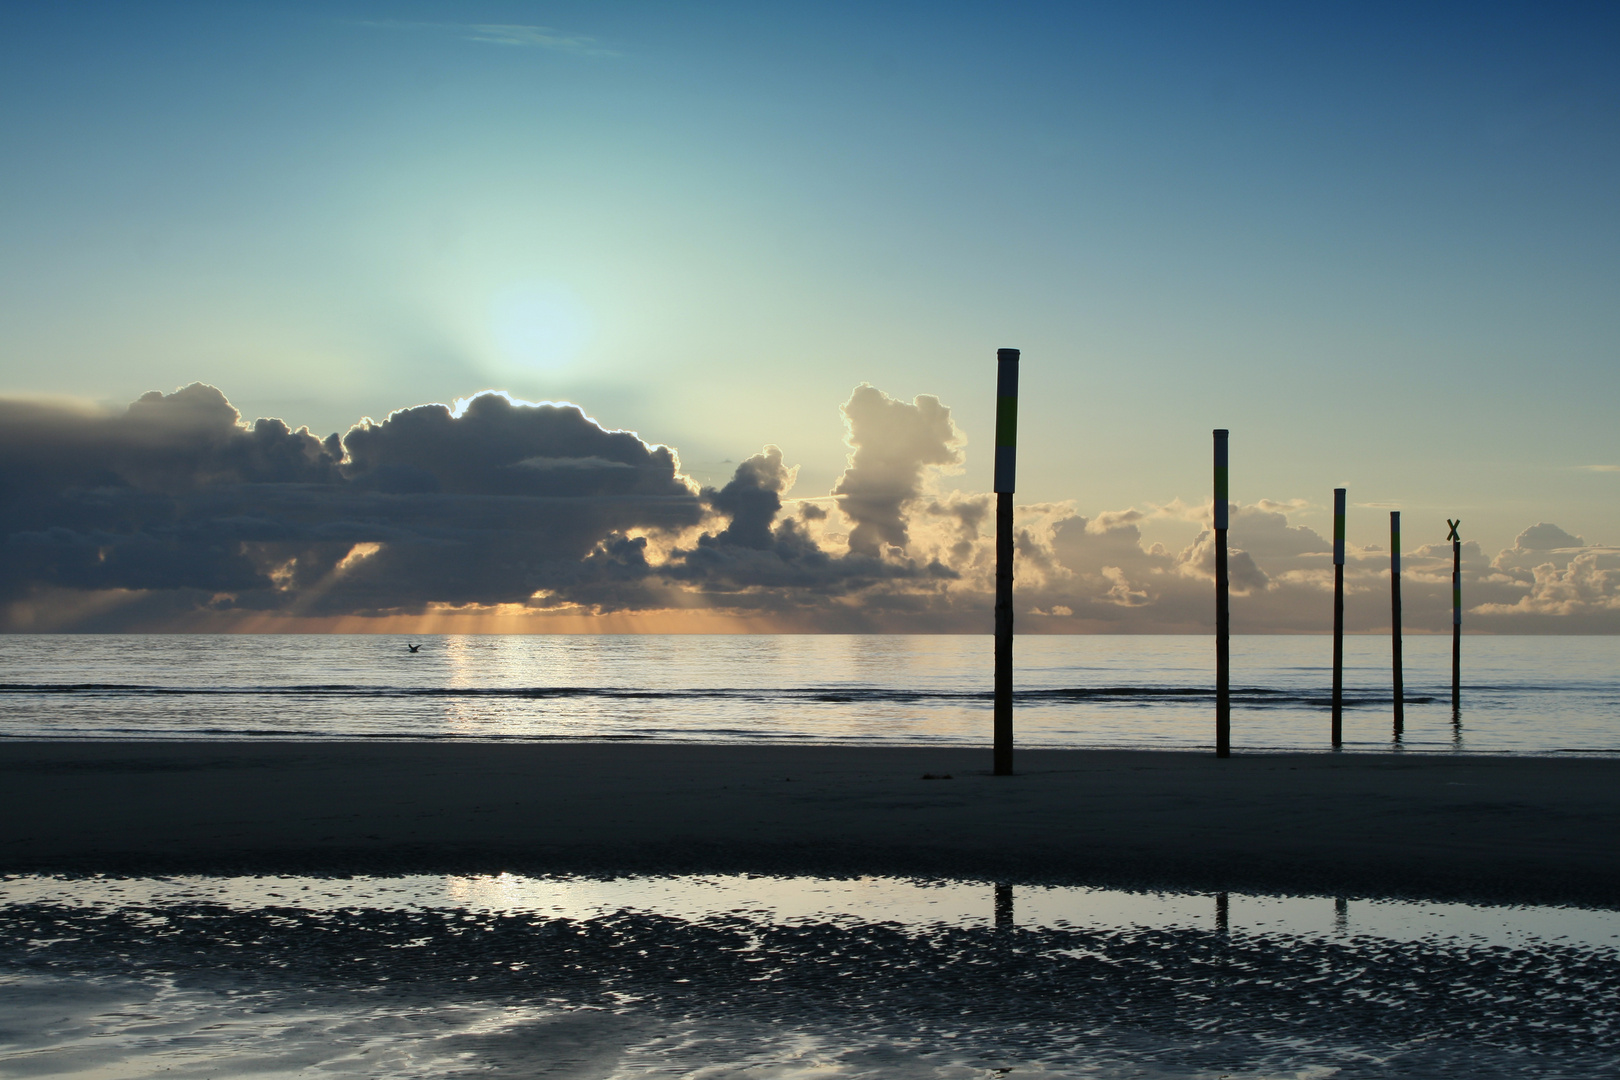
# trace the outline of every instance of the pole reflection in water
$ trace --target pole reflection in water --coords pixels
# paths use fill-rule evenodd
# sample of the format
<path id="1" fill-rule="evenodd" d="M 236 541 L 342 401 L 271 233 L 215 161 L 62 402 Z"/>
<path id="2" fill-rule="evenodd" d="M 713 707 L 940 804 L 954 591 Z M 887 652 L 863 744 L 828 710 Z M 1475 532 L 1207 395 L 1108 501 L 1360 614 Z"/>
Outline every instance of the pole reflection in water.
<path id="1" fill-rule="evenodd" d="M 1004 883 L 999 883 L 995 886 L 994 899 L 995 925 L 999 929 L 1005 930 L 1014 927 L 1014 903 L 1012 885 Z"/>
<path id="2" fill-rule="evenodd" d="M 540 1066 L 579 1076 L 683 1075 L 953 1077 L 1000 1069 L 1051 1075 L 1202 1077 L 1213 1075 L 1449 1076 L 1605 1075 L 1620 1058 L 1620 912 L 1357 900 L 1353 937 L 1348 898 L 1215 895 L 1178 894 L 1022 885 L 1001 882 L 693 876 L 604 879 L 499 876 L 444 878 L 7 878 L 0 882 L 0 1013 L 9 1020 L 0 1073 L 216 1074 L 311 1070 L 330 1076 L 534 1075 Z"/>

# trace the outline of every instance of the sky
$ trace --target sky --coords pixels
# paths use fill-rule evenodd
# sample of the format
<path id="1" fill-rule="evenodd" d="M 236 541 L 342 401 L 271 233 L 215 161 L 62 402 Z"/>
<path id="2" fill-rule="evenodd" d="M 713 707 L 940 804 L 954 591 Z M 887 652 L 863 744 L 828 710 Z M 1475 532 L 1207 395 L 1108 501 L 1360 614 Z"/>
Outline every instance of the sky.
<path id="1" fill-rule="evenodd" d="M 1352 629 L 1387 629 L 1388 511 L 1403 512 L 1411 627 L 1443 632 L 1449 593 L 1445 519 L 1460 518 L 1469 554 L 1469 627 L 1504 632 L 1620 632 L 1620 302 L 1620 67 L 1612 59 L 1620 15 L 1611 5 L 335 3 L 9 5 L 0 10 L 0 492 L 8 522 L 0 579 L 0 627 L 11 630 L 424 628 L 988 630 L 987 506 L 997 347 L 1022 348 L 1019 461 L 1021 627 L 1056 631 L 1206 631 L 1210 429 L 1231 429 L 1233 542 L 1254 569 L 1233 608 L 1236 632 L 1321 631 L 1332 488 L 1348 488 Z"/>

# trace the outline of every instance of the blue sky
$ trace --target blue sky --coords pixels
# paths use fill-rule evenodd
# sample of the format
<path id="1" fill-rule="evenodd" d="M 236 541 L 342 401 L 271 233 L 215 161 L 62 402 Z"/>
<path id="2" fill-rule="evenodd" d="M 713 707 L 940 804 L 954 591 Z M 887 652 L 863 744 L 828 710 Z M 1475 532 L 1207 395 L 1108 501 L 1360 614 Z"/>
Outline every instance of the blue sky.
<path id="1" fill-rule="evenodd" d="M 324 434 L 394 409 L 502 388 L 525 400 L 574 400 L 600 421 L 676 447 L 689 474 L 715 485 L 768 442 L 800 467 L 795 495 L 826 494 L 846 465 L 839 406 L 863 380 L 898 398 L 937 394 L 968 438 L 964 471 L 941 482 L 968 492 L 987 489 L 994 349 L 1024 348 L 1020 498 L 1071 501 L 1083 515 L 1206 498 L 1210 428 L 1233 429 L 1233 498 L 1296 503 L 1289 520 L 1323 529 L 1333 486 L 1351 490 L 1353 542 L 1377 542 L 1387 506 L 1405 509 L 1410 535 L 1439 540 L 1450 516 L 1491 551 L 1540 520 L 1595 541 L 1620 542 L 1620 447 L 1617 443 L 1620 99 L 1616 9 L 1606 5 L 805 4 L 13 4 L 0 17 L 0 394 L 80 397 L 112 406 L 199 380 L 220 387 L 246 416 L 274 415 Z"/>

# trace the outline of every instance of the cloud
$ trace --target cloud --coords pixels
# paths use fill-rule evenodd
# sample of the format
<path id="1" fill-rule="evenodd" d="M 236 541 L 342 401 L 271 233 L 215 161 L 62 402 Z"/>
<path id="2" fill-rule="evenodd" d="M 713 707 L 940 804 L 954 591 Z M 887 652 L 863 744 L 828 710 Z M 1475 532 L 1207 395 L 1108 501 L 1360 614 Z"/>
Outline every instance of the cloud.
<path id="1" fill-rule="evenodd" d="M 1620 464 L 1593 464 L 1591 465 L 1577 466 L 1576 468 L 1583 471 L 1614 473 L 1620 473 Z"/>
<path id="2" fill-rule="evenodd" d="M 1052 549 L 1069 575 L 1033 580 L 1020 569 L 1020 607 L 1041 617 L 1040 626 L 1050 629 L 1206 633 L 1213 627 L 1213 534 L 1204 527 L 1180 550 L 1143 542 L 1138 521 L 1181 517 L 1178 508 L 1169 512 L 1125 510 L 1071 517 L 1056 524 Z M 1613 604 L 1620 550 L 1582 546 L 1543 550 L 1506 549 L 1493 558 L 1471 540 L 1461 546 L 1466 625 L 1501 632 L 1620 632 L 1620 608 Z M 1229 552 L 1234 630 L 1239 633 L 1324 632 L 1331 626 L 1333 574 L 1330 542 L 1310 529 L 1289 524 L 1276 501 L 1234 506 Z M 1404 625 L 1409 632 L 1447 632 L 1450 622 L 1452 545 L 1433 543 L 1403 555 Z M 1350 546 L 1344 570 L 1347 628 L 1354 632 L 1386 632 L 1389 624 L 1389 556 L 1386 550 Z M 1528 529 L 1526 543 L 1580 541 L 1554 525 Z"/>
<path id="3" fill-rule="evenodd" d="M 196 605 L 302 613 L 418 611 L 426 605 L 560 602 L 644 571 L 626 546 L 631 531 L 672 534 L 699 524 L 705 507 L 669 448 L 646 444 L 630 432 L 605 430 L 572 405 L 519 405 L 496 393 L 474 397 L 459 416 L 443 405 L 418 406 L 322 439 L 273 419 L 247 425 L 218 389 L 195 383 L 172 394 L 149 393 L 120 414 L 86 414 L 32 403 L 0 402 L 0 474 L 10 478 L 0 496 L 6 526 L 0 598 L 9 601 L 49 589 L 170 591 Z"/>
<path id="4" fill-rule="evenodd" d="M 1544 523 L 1538 523 L 1522 531 L 1515 540 L 1514 549 L 1518 551 L 1542 551 L 1586 547 L 1585 541 L 1580 537 L 1572 535 L 1555 525 Z"/>
<path id="5" fill-rule="evenodd" d="M 1092 519 L 1077 515 L 1055 524 L 1052 550 L 1068 577 L 1051 576 L 1033 606 L 1050 611 L 1066 609 L 1074 618 L 1095 620 L 1111 627 L 1188 631 L 1213 618 L 1214 533 L 1206 527 L 1186 547 L 1174 552 L 1157 543 L 1145 546 L 1137 521 L 1161 515 L 1134 511 L 1101 512 Z M 1241 597 L 1266 591 L 1273 583 L 1242 547 L 1229 548 L 1228 567 L 1233 592 Z M 1251 508 L 1240 507 L 1234 517 L 1233 535 L 1240 535 L 1245 513 L 1259 514 Z M 1179 507 L 1171 512 L 1180 519 Z"/>
<path id="6" fill-rule="evenodd" d="M 1271 584 L 1271 580 L 1255 562 L 1251 552 L 1232 546 L 1229 533 L 1228 550 L 1228 569 L 1229 587 L 1232 592 L 1240 595 L 1265 591 Z M 1213 583 L 1216 576 L 1216 547 L 1214 530 L 1206 530 L 1200 534 L 1191 547 L 1183 551 L 1176 559 L 1177 568 L 1183 575 L 1195 577 Z"/>
<path id="7" fill-rule="evenodd" d="M 731 519 L 726 529 L 709 540 L 718 545 L 730 544 L 757 549 L 770 548 L 773 538 L 770 528 L 782 506 L 781 495 L 792 487 L 797 475 L 797 467 L 784 466 L 780 448 L 769 444 L 762 452 L 747 459 L 737 467 L 733 479 L 719 492 L 706 492 L 711 506 Z"/>
<path id="8" fill-rule="evenodd" d="M 724 486 L 701 488 L 684 475 L 673 449 L 603 425 L 569 403 L 528 403 L 489 391 L 455 403 L 412 406 L 323 438 L 271 418 L 245 423 L 220 390 L 198 383 L 168 394 L 148 393 L 120 412 L 47 401 L 0 401 L 0 627 L 122 629 L 281 625 L 274 620 L 403 618 L 445 611 L 532 618 L 688 613 L 769 629 L 987 632 L 994 599 L 993 495 L 946 486 L 961 471 L 966 440 L 939 399 L 897 400 L 864 383 L 843 403 L 848 463 L 831 494 L 795 497 L 798 471 L 773 444 L 742 460 Z M 1021 630 L 1208 633 L 1213 623 L 1214 542 L 1207 503 L 1177 501 L 1081 514 L 1069 501 L 1018 505 L 1014 514 L 1016 601 Z M 1620 549 L 1593 546 L 1551 523 L 1539 522 L 1493 557 L 1471 540 L 1461 546 L 1466 625 L 1504 632 L 1620 632 Z M 1331 544 L 1288 518 L 1310 503 L 1264 500 L 1233 506 L 1229 559 L 1235 632 L 1324 632 L 1331 624 Z M 1450 629 L 1452 545 L 1429 543 L 1403 556 L 1406 627 L 1414 632 Z M 1350 546 L 1344 571 L 1347 628 L 1379 633 L 1389 625 L 1389 553 Z M 1144 542 L 1147 521 L 1186 533 L 1178 544 Z"/>
<path id="9" fill-rule="evenodd" d="M 1491 603 L 1478 606 L 1476 613 L 1494 621 L 1522 616 L 1538 617 L 1541 622 L 1547 617 L 1576 622 L 1580 628 L 1595 626 L 1612 631 L 1619 620 L 1603 617 L 1620 615 L 1620 549 L 1593 549 L 1574 554 L 1562 568 L 1548 561 L 1533 568 L 1528 592 L 1513 603 Z"/>
<path id="10" fill-rule="evenodd" d="M 868 617 L 892 605 L 898 597 L 910 607 L 919 588 L 927 591 L 960 575 L 935 559 L 914 557 L 907 551 L 906 514 L 926 486 L 923 465 L 912 478 L 911 496 L 899 495 L 890 510 L 903 542 L 879 552 L 858 542 L 858 524 L 843 535 L 830 528 L 831 514 L 813 502 L 800 502 L 797 515 L 777 520 L 784 507 L 782 497 L 793 485 L 798 469 L 784 464 L 780 449 L 772 444 L 738 465 L 731 480 L 721 490 L 707 489 L 702 494 L 715 515 L 729 520 L 724 529 L 700 534 L 694 547 L 674 549 L 658 573 L 688 589 L 687 599 L 732 610 L 790 619 L 809 614 L 824 623 L 831 617 L 841 629 L 870 628 Z M 891 426 L 905 430 L 911 425 L 904 409 L 880 411 L 865 420 L 858 435 L 851 435 L 857 457 L 863 444 L 853 440 L 874 439 L 881 445 L 893 445 Z M 858 608 L 837 603 L 860 593 Z M 901 582 L 901 593 L 875 591 Z M 840 509 L 837 524 L 850 524 Z"/>
<path id="11" fill-rule="evenodd" d="M 1520 533 L 1513 546 L 1498 553 L 1489 563 L 1488 576 L 1481 574 L 1481 579 L 1509 595 L 1491 597 L 1469 608 L 1469 614 L 1481 618 L 1487 626 L 1513 632 L 1612 633 L 1620 630 L 1620 548 L 1593 545 L 1555 525 L 1541 521 Z"/>
<path id="12" fill-rule="evenodd" d="M 850 551 L 875 556 L 886 546 L 904 551 L 909 541 L 905 507 L 922 494 L 925 469 L 955 469 L 961 465 L 964 439 L 951 420 L 950 409 L 931 395 L 921 395 L 909 403 L 894 399 L 863 382 L 841 408 L 846 422 L 847 442 L 851 449 L 847 467 L 834 490 L 842 513 L 854 524 L 849 534 Z"/>
<path id="13" fill-rule="evenodd" d="M 533 48 L 596 57 L 617 57 L 620 53 L 600 46 L 594 38 L 535 24 L 482 23 L 472 24 L 382 19 L 378 20 L 350 20 L 346 24 L 382 30 L 422 31 L 455 36 L 467 41 L 506 47 Z"/>
<path id="14" fill-rule="evenodd" d="M 460 28 L 468 41 L 508 46 L 538 48 L 594 56 L 617 56 L 617 53 L 599 47 L 592 37 L 567 33 L 543 26 L 526 24 L 469 24 Z"/>

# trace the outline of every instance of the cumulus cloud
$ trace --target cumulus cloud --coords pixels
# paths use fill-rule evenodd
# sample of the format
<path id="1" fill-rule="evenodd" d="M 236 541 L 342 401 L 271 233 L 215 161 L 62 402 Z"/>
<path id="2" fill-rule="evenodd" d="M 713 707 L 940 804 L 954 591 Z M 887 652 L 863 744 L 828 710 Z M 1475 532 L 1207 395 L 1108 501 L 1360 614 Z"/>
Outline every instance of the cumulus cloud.
<path id="1" fill-rule="evenodd" d="M 1518 631 L 1613 632 L 1620 629 L 1620 548 L 1588 545 L 1584 539 L 1544 521 L 1521 532 L 1512 547 L 1501 551 L 1490 561 L 1488 581 L 1505 585 L 1514 595 L 1492 598 L 1473 609 L 1489 625 L 1504 626 Z"/>
<path id="2" fill-rule="evenodd" d="M 1202 528 L 1185 547 L 1172 551 L 1160 543 L 1145 544 L 1138 522 L 1159 517 L 1187 520 L 1182 503 L 1166 512 L 1130 510 L 1102 512 L 1091 518 L 1076 515 L 1054 523 L 1052 549 L 1067 577 L 1050 577 L 1034 607 L 1050 612 L 1063 609 L 1069 617 L 1105 628 L 1194 631 L 1213 618 L 1214 534 Z M 1229 548 L 1228 566 L 1233 592 L 1241 597 L 1266 591 L 1273 583 L 1245 549 L 1233 543 Z M 1245 519 L 1260 520 L 1264 512 L 1241 506 L 1235 511 L 1230 539 L 1241 535 Z"/>
<path id="3" fill-rule="evenodd" d="M 14 599 L 36 585 L 51 585 L 74 589 L 195 589 L 215 591 L 251 588 L 264 579 L 245 543 L 282 529 L 264 519 L 261 507 L 234 494 L 250 487 L 271 490 L 324 487 L 336 482 L 340 450 L 335 436 L 325 441 L 270 419 L 246 427 L 222 394 L 211 387 L 194 385 L 170 395 L 146 394 L 121 414 L 107 415 L 30 402 L 0 402 L 0 509 L 7 527 L 0 577 L 0 598 Z"/>
<path id="4" fill-rule="evenodd" d="M 1178 504 L 1169 508 L 1101 512 L 1089 518 L 1077 515 L 1057 522 L 1052 547 L 1069 576 L 1034 581 L 1021 572 L 1020 593 L 1041 629 L 1149 632 L 1207 632 L 1213 627 L 1213 534 L 1205 527 L 1176 550 L 1144 542 L 1137 522 L 1153 519 L 1198 521 Z M 1534 543 L 1581 544 L 1580 538 L 1548 524 L 1528 529 L 1521 543 L 1491 558 L 1472 540 L 1461 546 L 1466 625 L 1501 632 L 1620 632 L 1620 608 L 1613 597 L 1620 578 L 1620 550 L 1587 546 L 1534 549 Z M 1234 505 L 1229 543 L 1235 632 L 1323 632 L 1330 626 L 1333 579 L 1330 541 L 1308 528 L 1290 524 L 1284 510 L 1295 505 L 1265 500 L 1253 505 Z M 1452 547 L 1448 542 L 1421 546 L 1402 557 L 1405 627 L 1412 632 L 1447 632 L 1450 622 Z M 1358 548 L 1351 544 L 1345 561 L 1346 625 L 1353 632 L 1384 632 L 1389 626 L 1389 555 L 1379 547 Z"/>
<path id="5" fill-rule="evenodd" d="M 1549 561 L 1531 568 L 1528 592 L 1513 603 L 1492 603 L 1479 606 L 1477 613 L 1493 621 L 1528 617 L 1539 624 L 1553 618 L 1572 631 L 1612 632 L 1620 621 L 1614 617 L 1620 615 L 1620 549 L 1605 548 L 1582 551 L 1575 554 L 1561 567 Z"/>
<path id="6" fill-rule="evenodd" d="M 853 524 L 848 537 L 851 552 L 876 556 L 885 545 L 904 551 L 909 541 L 905 508 L 922 494 L 926 469 L 951 469 L 961 465 L 964 440 L 951 418 L 949 408 L 931 395 L 921 395 L 909 403 L 891 398 L 868 384 L 861 384 L 842 407 L 850 452 L 847 468 L 834 489 L 841 511 Z"/>
<path id="7" fill-rule="evenodd" d="M 442 405 L 419 406 L 323 439 L 273 419 L 246 424 L 218 389 L 196 383 L 172 394 L 148 393 L 121 414 L 99 415 L 14 401 L 0 406 L 0 474 L 8 477 L 0 498 L 7 526 L 0 597 L 14 601 L 44 589 L 170 591 L 182 605 L 303 613 L 413 611 L 430 602 L 450 604 L 528 603 L 538 594 L 566 599 L 600 579 L 616 581 L 643 571 L 622 545 L 628 532 L 676 532 L 702 521 L 704 506 L 668 448 L 648 445 L 631 433 L 606 430 L 571 405 L 522 405 L 497 394 L 478 395 L 459 415 Z"/>
<path id="8" fill-rule="evenodd" d="M 743 460 L 723 486 L 701 489 L 683 474 L 674 450 L 602 425 L 571 404 L 531 404 L 485 392 L 455 406 L 419 405 L 323 438 L 271 418 L 245 423 L 220 390 L 197 383 L 169 394 L 150 393 L 116 413 L 38 402 L 0 401 L 0 624 L 11 629 L 231 625 L 230 618 L 375 617 L 434 611 L 554 613 L 709 612 L 775 629 L 987 632 L 994 595 L 993 495 L 950 488 L 967 442 L 938 398 L 899 400 L 863 383 L 843 405 L 848 465 L 831 493 L 796 497 L 797 469 L 774 444 Z M 1209 632 L 1213 623 L 1214 541 L 1206 501 L 1081 512 L 1065 501 L 1014 508 L 1018 625 L 1027 631 Z M 1542 521 L 1492 557 L 1471 540 L 1462 546 L 1467 625 L 1505 631 L 1620 631 L 1620 554 Z M 1229 542 L 1235 632 L 1322 632 L 1331 625 L 1331 543 L 1289 516 L 1316 508 L 1298 500 L 1234 505 Z M 1403 558 L 1406 625 L 1413 631 L 1449 629 L 1451 544 L 1421 545 Z M 1376 632 L 1388 627 L 1388 552 L 1350 545 L 1345 572 L 1348 628 Z M 1172 545 L 1145 542 L 1142 525 L 1186 532 Z"/>
<path id="9" fill-rule="evenodd" d="M 1513 549 L 1520 551 L 1542 551 L 1558 549 L 1579 548 L 1586 546 L 1583 538 L 1572 535 L 1555 525 L 1543 522 L 1526 529 L 1517 536 Z"/>
<path id="10" fill-rule="evenodd" d="M 874 629 L 879 618 L 897 607 L 915 615 L 921 601 L 961 575 L 940 560 L 936 545 L 914 541 L 911 522 L 917 514 L 949 517 L 976 537 L 976 523 L 984 511 L 935 490 L 940 472 L 960 464 L 960 438 L 945 407 L 932 397 L 902 403 L 863 383 L 843 406 L 850 463 L 836 489 L 833 510 L 801 500 L 794 515 L 782 517 L 784 494 L 792 488 L 798 469 L 785 464 L 779 447 L 769 446 L 741 463 L 725 487 L 702 493 L 713 514 L 728 520 L 724 530 L 703 532 L 693 547 L 675 549 L 660 573 L 689 590 L 690 599 L 736 611 L 793 619 L 806 615 L 822 628 Z M 859 606 L 843 602 L 859 593 Z"/>
<path id="11" fill-rule="evenodd" d="M 709 602 L 757 610 L 789 609 L 800 605 L 785 594 L 804 589 L 843 592 L 907 570 L 903 566 L 889 566 L 873 556 L 843 557 L 824 548 L 814 534 L 814 523 L 825 520 L 825 513 L 778 519 L 783 507 L 782 495 L 792 487 L 798 468 L 785 465 L 779 448 L 773 445 L 739 463 L 731 480 L 721 489 L 705 489 L 702 495 L 715 516 L 726 521 L 725 528 L 700 534 L 694 547 L 675 549 L 662 569 L 667 577 L 707 596 Z"/>
<path id="12" fill-rule="evenodd" d="M 782 507 L 781 495 L 792 487 L 797 475 L 797 467 L 784 466 L 781 448 L 768 444 L 762 452 L 747 459 L 738 466 L 731 481 L 722 490 L 705 492 L 711 505 L 718 511 L 729 516 L 730 521 L 724 531 L 706 539 L 717 545 L 734 545 L 757 549 L 770 548 L 773 538 L 771 528 Z"/>

